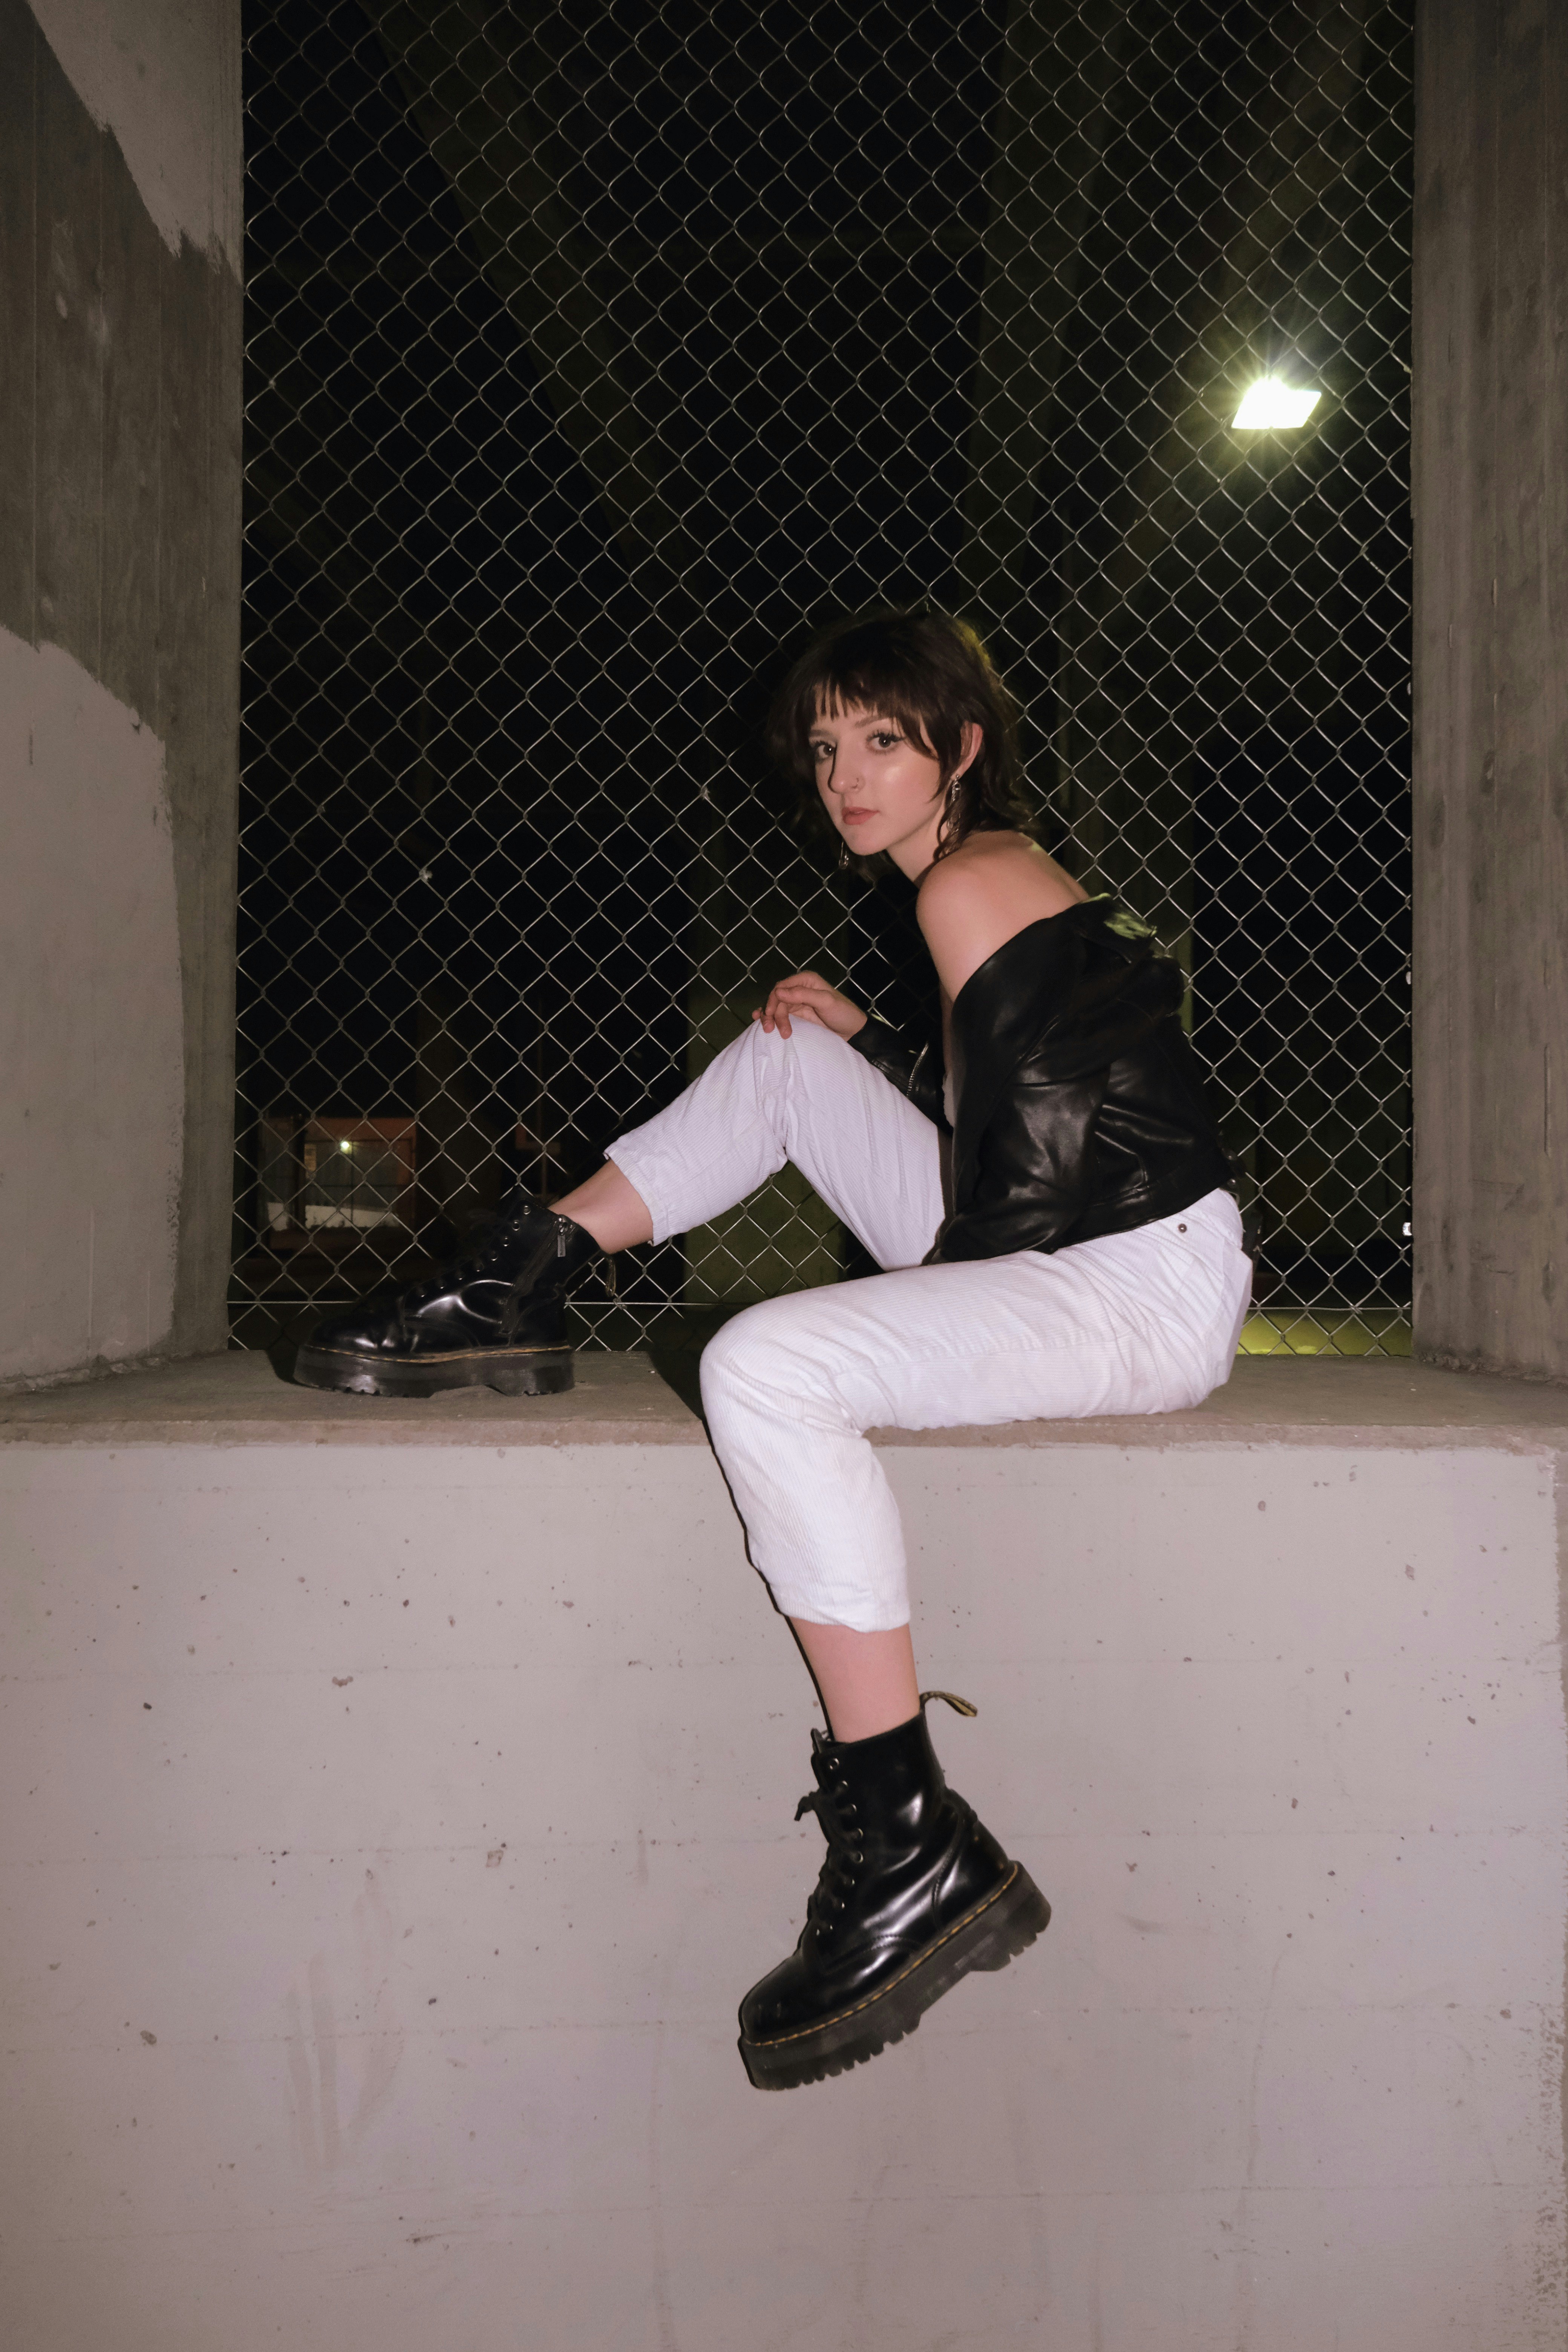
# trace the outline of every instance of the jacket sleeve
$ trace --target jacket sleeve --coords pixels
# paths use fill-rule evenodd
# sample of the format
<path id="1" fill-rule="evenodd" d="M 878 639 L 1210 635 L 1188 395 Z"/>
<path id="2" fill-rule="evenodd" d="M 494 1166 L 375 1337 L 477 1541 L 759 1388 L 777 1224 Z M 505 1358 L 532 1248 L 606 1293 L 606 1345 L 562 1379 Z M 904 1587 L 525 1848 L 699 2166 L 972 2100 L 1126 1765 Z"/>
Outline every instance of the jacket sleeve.
<path id="1" fill-rule="evenodd" d="M 942 1102 L 942 1070 L 929 1047 L 921 1047 L 888 1025 L 868 1015 L 864 1026 L 848 1040 L 850 1046 L 910 1100 L 925 1116 L 939 1125 L 945 1124 Z"/>

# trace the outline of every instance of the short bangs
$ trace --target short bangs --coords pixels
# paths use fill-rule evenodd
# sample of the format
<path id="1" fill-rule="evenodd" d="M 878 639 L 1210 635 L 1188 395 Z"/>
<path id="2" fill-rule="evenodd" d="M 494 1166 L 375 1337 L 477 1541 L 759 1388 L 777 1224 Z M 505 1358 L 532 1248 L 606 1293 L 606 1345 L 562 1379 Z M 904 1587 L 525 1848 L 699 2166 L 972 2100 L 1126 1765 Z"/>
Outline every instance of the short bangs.
<path id="1" fill-rule="evenodd" d="M 770 730 L 771 747 L 779 765 L 801 781 L 814 775 L 810 740 L 818 717 L 859 708 L 893 719 L 911 740 L 938 759 L 944 775 L 958 763 L 966 724 L 975 722 L 988 732 L 1000 718 L 1000 686 L 979 638 L 961 623 L 934 615 L 889 613 L 838 625 L 819 636 L 795 665 L 776 698 Z"/>
<path id="2" fill-rule="evenodd" d="M 950 854 L 972 830 L 1034 830 L 1018 768 L 1016 707 L 979 636 L 965 622 L 930 609 L 911 613 L 888 611 L 841 622 L 820 633 L 793 667 L 774 698 L 768 729 L 769 747 L 776 764 L 800 786 L 807 823 L 822 821 L 810 741 L 819 717 L 860 708 L 895 721 L 908 739 L 937 759 L 944 782 L 959 765 L 968 725 L 981 729 L 981 751 L 954 787 L 937 856 Z"/>

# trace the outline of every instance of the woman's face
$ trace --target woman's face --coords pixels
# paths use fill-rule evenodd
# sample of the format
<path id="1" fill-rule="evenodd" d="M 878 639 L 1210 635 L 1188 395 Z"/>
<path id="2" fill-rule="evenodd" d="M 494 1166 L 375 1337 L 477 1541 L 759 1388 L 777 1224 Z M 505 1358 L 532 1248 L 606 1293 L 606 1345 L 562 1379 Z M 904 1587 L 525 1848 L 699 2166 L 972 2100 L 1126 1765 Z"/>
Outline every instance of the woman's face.
<path id="1" fill-rule="evenodd" d="M 935 851 L 945 794 L 940 762 L 932 752 L 910 740 L 895 719 L 861 706 L 828 712 L 820 709 L 810 738 L 818 790 L 832 823 L 854 855 L 864 856 L 885 851 L 906 875 L 916 879 L 931 865 Z M 980 728 L 970 724 L 956 774 L 967 766 L 980 746 Z"/>

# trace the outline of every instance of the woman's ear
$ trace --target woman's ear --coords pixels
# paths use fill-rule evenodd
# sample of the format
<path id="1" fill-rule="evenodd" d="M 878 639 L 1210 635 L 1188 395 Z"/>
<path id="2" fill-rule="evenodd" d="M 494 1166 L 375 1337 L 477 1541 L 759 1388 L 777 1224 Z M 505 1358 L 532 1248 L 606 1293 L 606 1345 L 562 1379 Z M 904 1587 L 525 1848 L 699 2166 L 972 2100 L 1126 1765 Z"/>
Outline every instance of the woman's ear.
<path id="1" fill-rule="evenodd" d="M 949 782 L 954 782 L 966 771 L 978 755 L 984 742 L 984 730 L 977 721 L 965 722 L 961 757 Z"/>

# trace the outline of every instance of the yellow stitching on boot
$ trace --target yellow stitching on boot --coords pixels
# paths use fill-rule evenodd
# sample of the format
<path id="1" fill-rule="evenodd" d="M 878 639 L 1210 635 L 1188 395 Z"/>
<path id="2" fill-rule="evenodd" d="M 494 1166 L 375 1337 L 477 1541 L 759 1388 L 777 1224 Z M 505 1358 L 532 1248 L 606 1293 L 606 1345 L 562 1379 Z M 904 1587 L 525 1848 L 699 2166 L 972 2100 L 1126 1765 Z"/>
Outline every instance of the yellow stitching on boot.
<path id="1" fill-rule="evenodd" d="M 781 2048 L 788 2042 L 818 2033 L 875 2004 L 942 1948 L 942 1945 L 983 1915 L 1008 1888 L 1019 1873 L 1020 1865 L 1014 1861 L 1006 1879 L 984 1901 L 953 1925 L 941 1938 L 915 1957 L 894 1979 L 850 2008 L 816 2021 L 814 2025 L 763 2042 L 752 2042 L 749 2046 L 757 2051 Z"/>

